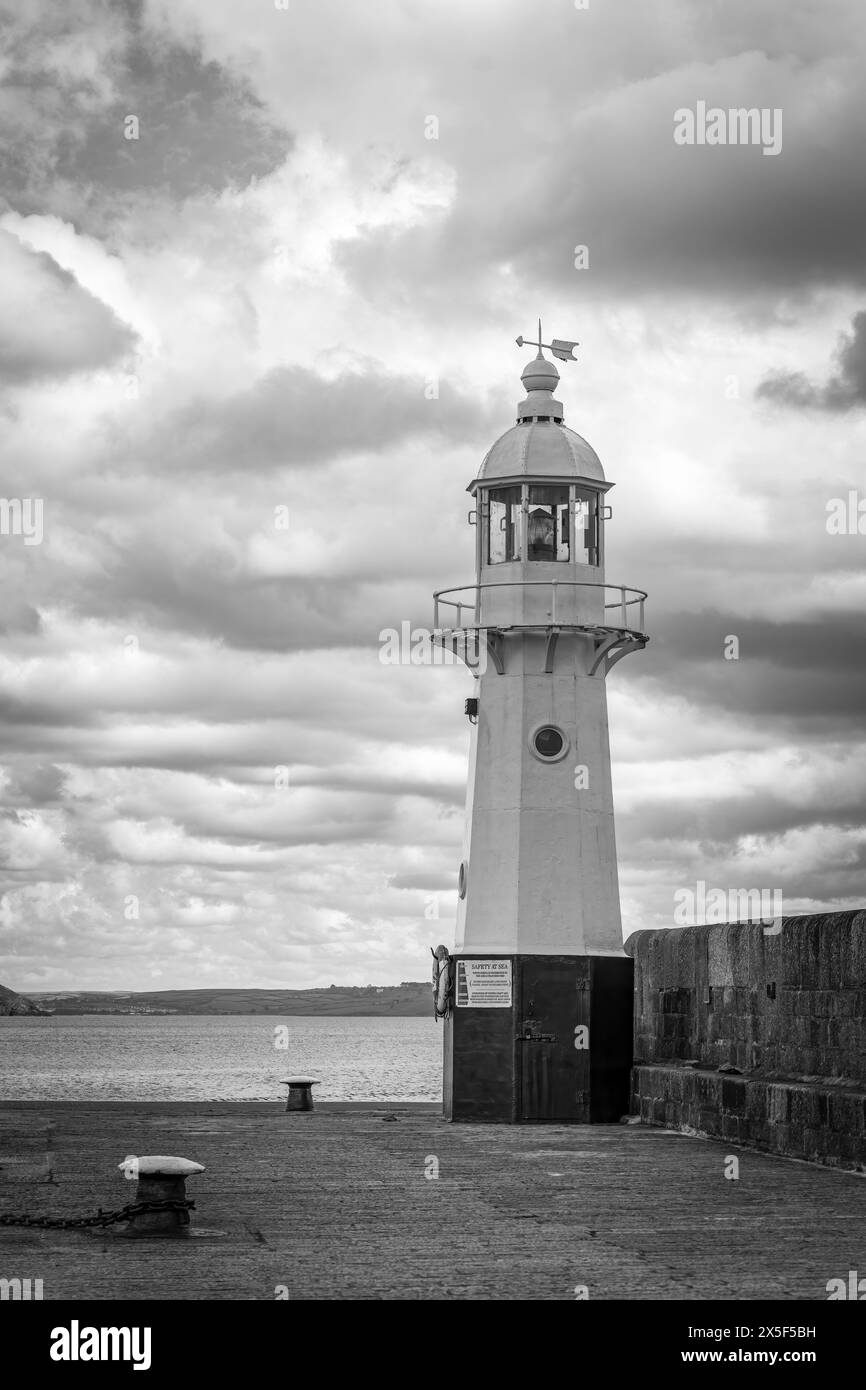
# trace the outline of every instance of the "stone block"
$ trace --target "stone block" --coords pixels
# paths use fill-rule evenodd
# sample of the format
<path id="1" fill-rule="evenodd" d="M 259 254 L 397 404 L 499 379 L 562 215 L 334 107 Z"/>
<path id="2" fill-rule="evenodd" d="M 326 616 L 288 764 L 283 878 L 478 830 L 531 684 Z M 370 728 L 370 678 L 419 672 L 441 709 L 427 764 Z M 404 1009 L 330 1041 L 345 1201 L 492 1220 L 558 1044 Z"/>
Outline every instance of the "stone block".
<path id="1" fill-rule="evenodd" d="M 786 1085 L 768 1085 L 767 1090 L 767 1116 L 770 1123 L 776 1126 L 788 1124 L 791 1113 L 791 1091 Z"/>
<path id="2" fill-rule="evenodd" d="M 785 1153 L 790 1152 L 791 1134 L 791 1128 L 789 1124 L 785 1123 L 779 1123 L 771 1126 L 771 1146 L 774 1151 Z"/>
<path id="3" fill-rule="evenodd" d="M 763 930 L 759 928 L 750 932 L 748 936 L 748 978 L 750 985 L 763 991 L 764 983 L 768 977 L 766 973 L 765 938 Z"/>
<path id="4" fill-rule="evenodd" d="M 756 930 L 760 933 L 760 926 L 754 926 L 747 923 L 736 923 L 728 926 L 726 940 L 730 966 L 730 979 L 735 988 L 747 987 L 750 981 L 750 939 Z"/>
<path id="5" fill-rule="evenodd" d="M 790 1090 L 790 1108 L 789 1112 L 791 1123 L 801 1128 L 805 1127 L 809 1121 L 809 1102 L 810 1098 L 808 1093 L 803 1087 L 795 1087 Z"/>
<path id="6" fill-rule="evenodd" d="M 733 978 L 730 958 L 727 946 L 726 927 L 714 925 L 707 929 L 707 972 L 708 982 L 711 987 L 722 989 L 733 984 Z"/>
<path id="7" fill-rule="evenodd" d="M 663 1016 L 661 1036 L 664 1041 L 677 1037 L 679 1031 L 678 1024 L 678 1020 L 673 1016 L 668 1013 Z"/>
<path id="8" fill-rule="evenodd" d="M 722 1105 L 723 1111 L 739 1115 L 746 1113 L 746 1102 L 747 1082 L 726 1078 L 722 1083 Z"/>
<path id="9" fill-rule="evenodd" d="M 788 931 L 783 926 L 783 962 L 786 981 L 802 990 L 815 988 L 819 982 L 820 940 L 820 921 L 814 916 L 805 916 L 788 920 Z"/>
<path id="10" fill-rule="evenodd" d="M 805 1127 L 802 1124 L 792 1121 L 788 1128 L 789 1139 L 786 1151 L 797 1157 L 805 1157 L 804 1142 Z"/>
<path id="11" fill-rule="evenodd" d="M 843 985 L 860 989 L 866 977 L 866 912 L 861 912 L 854 915 L 850 927 L 847 958 L 843 963 Z"/>
<path id="12" fill-rule="evenodd" d="M 762 1120 L 766 1118 L 769 1110 L 769 1087 L 761 1081 L 750 1080 L 743 1087 L 745 1099 L 744 1111 L 750 1120 Z"/>
<path id="13" fill-rule="evenodd" d="M 838 1159 L 842 1158 L 842 1135 L 829 1130 L 822 1131 L 823 1145 L 823 1154 L 827 1157 L 832 1157 Z"/>
<path id="14" fill-rule="evenodd" d="M 815 1087 L 810 1087 L 803 1092 L 805 1107 L 805 1124 L 810 1128 L 818 1130 L 829 1126 L 829 1099 L 827 1093 Z"/>
<path id="15" fill-rule="evenodd" d="M 747 1120 L 749 1140 L 759 1147 L 765 1149 L 772 1147 L 772 1140 L 773 1126 L 765 1119 L 751 1118 Z"/>
<path id="16" fill-rule="evenodd" d="M 835 1132 L 856 1134 L 863 1133 L 864 1098 L 855 1094 L 843 1092 L 832 1092 L 829 1098 L 829 1128 Z"/>
<path id="17" fill-rule="evenodd" d="M 694 934 L 688 930 L 678 933 L 677 946 L 677 977 L 681 985 L 690 991 L 694 990 L 698 976 Z"/>
<path id="18" fill-rule="evenodd" d="M 842 982 L 843 971 L 842 966 L 843 955 L 847 955 L 848 935 L 845 929 L 844 921 L 839 920 L 821 925 L 819 939 L 818 964 L 818 991 L 838 989 Z M 842 917 L 842 914 L 834 914 L 834 917 Z"/>

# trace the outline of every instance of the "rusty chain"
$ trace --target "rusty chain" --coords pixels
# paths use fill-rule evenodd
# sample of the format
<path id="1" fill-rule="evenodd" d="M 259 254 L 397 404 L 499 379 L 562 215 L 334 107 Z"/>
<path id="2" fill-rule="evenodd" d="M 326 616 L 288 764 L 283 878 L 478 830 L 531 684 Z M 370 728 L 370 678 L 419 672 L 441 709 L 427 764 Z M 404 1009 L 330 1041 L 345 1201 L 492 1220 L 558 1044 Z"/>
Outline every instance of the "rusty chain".
<path id="1" fill-rule="evenodd" d="M 160 1201 L 144 1201 L 127 1205 L 118 1211 L 106 1213 L 99 1207 L 97 1215 L 88 1217 L 54 1218 L 43 1216 L 0 1214 L 0 1226 L 18 1226 L 67 1229 L 99 1226 L 104 1227 L 111 1224 L 118 1223 L 149 1212 L 172 1211 L 187 1212 L 195 1209 L 195 1201 L 183 1199 L 168 1199 Z"/>

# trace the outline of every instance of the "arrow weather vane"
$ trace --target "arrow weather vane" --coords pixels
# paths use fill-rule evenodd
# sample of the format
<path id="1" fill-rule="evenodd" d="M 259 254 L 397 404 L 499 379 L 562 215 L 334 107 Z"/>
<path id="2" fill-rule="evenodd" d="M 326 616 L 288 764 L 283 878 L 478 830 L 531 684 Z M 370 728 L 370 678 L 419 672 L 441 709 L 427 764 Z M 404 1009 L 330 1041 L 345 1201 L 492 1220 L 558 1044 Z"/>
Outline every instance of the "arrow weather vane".
<path id="1" fill-rule="evenodd" d="M 541 322 L 539 318 L 538 325 L 539 337 L 537 341 L 533 340 L 527 340 L 520 336 L 515 340 L 519 348 L 525 345 L 539 346 L 539 350 L 545 347 L 549 349 L 555 358 L 565 361 L 576 361 L 573 350 L 579 343 L 575 341 L 552 339 L 550 344 L 543 343 Z"/>

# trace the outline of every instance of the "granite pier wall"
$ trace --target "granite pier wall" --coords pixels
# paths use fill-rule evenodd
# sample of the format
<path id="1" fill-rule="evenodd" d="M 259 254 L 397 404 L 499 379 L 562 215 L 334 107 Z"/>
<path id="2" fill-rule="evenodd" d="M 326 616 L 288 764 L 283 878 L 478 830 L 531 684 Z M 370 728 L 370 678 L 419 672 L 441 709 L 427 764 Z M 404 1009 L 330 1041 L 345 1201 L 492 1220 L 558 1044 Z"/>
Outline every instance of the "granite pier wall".
<path id="1" fill-rule="evenodd" d="M 866 910 L 781 918 L 775 926 L 744 923 L 637 931 L 624 946 L 634 960 L 634 1056 L 632 1113 L 649 1123 L 696 1131 L 744 1145 L 832 1165 L 866 1171 Z"/>

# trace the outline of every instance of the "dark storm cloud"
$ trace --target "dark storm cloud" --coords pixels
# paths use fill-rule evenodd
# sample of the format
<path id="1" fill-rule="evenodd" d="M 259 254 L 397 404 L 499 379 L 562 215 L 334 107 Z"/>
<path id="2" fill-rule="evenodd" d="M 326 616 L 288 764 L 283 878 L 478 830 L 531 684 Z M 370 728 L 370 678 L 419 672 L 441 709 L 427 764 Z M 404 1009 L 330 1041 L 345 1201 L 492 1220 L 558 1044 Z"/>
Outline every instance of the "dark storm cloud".
<path id="1" fill-rule="evenodd" d="M 64 726 L 67 733 L 71 727 L 95 727 L 100 723 L 96 710 L 79 710 L 67 719 L 61 712 L 63 705 L 63 693 L 59 691 L 54 699 L 29 696 L 25 699 L 3 691 L 0 694 L 0 724 L 7 734 L 12 733 L 12 747 L 18 746 L 20 739 L 31 736 L 38 748 L 40 739 L 44 742 L 47 736 L 46 730 Z M 60 755 L 60 744 L 55 752 Z"/>
<path id="2" fill-rule="evenodd" d="M 62 377 L 114 363 L 134 348 L 135 335 L 108 307 L 86 290 L 47 253 L 32 251 L 6 230 L 0 230 L 0 379 L 11 384 Z"/>
<path id="3" fill-rule="evenodd" d="M 435 400 L 425 396 L 426 379 L 390 374 L 370 363 L 365 370 L 344 373 L 330 381 L 308 368 L 297 366 L 276 367 L 265 374 L 253 387 L 221 401 L 199 400 L 188 404 L 162 424 L 151 445 L 154 458 L 168 468 L 178 466 L 234 472 L 291 466 L 304 467 L 326 464 L 344 454 L 384 449 L 414 437 L 440 437 L 462 442 L 473 435 L 482 436 L 488 417 L 478 403 L 442 382 Z"/>
<path id="4" fill-rule="evenodd" d="M 158 194 L 182 198 L 205 190 L 245 184 L 278 165 L 292 147 L 292 137 L 271 123 L 244 79 L 213 63 L 203 62 L 195 47 L 150 27 L 144 5 L 136 1 L 111 7 L 85 0 L 75 0 L 70 5 L 21 9 L 6 25 L 6 66 L 0 102 L 0 122 L 6 134 L 0 168 L 3 195 L 20 213 L 47 212 L 74 219 L 80 227 L 102 229 L 106 223 L 106 203 L 115 208 L 133 195 Z M 129 116 L 138 121 L 137 138 L 127 138 Z"/>
<path id="5" fill-rule="evenodd" d="M 649 846 L 665 841 L 697 841 L 708 858 L 724 855 L 744 836 L 771 836 L 820 824 L 844 828 L 860 825 L 862 818 L 862 798 L 859 788 L 840 793 L 837 804 L 828 806 L 795 805 L 777 798 L 767 791 L 753 791 L 746 795 L 716 801 L 712 799 L 716 789 L 708 777 L 707 795 L 698 808 L 691 802 L 671 802 L 658 798 L 657 790 L 637 809 L 618 813 L 617 824 L 631 841 Z M 749 754 L 743 754 L 743 775 L 748 773 Z"/>
<path id="6" fill-rule="evenodd" d="M 416 579 L 406 579 L 400 585 L 344 574 L 311 578 L 297 575 L 268 579 L 238 578 L 229 557 L 216 553 L 185 559 L 155 542 L 144 556 L 125 558 L 118 549 L 106 562 L 105 575 L 67 592 L 64 601 L 81 613 L 113 620 L 120 614 L 133 628 L 138 621 L 167 632 L 185 632 L 200 638 L 216 638 L 240 649 L 279 652 L 365 645 L 372 650 L 380 648 L 379 632 L 388 627 L 398 628 L 402 621 L 429 626 L 431 619 L 431 585 Z"/>
<path id="7" fill-rule="evenodd" d="M 409 288 L 434 316 L 438 303 L 495 313 L 496 289 L 504 269 L 511 283 L 547 286 L 559 304 L 625 295 L 698 292 L 728 300 L 733 296 L 808 295 L 817 287 L 866 285 L 866 181 L 859 175 L 866 136 L 866 109 L 862 100 L 863 28 L 854 6 L 835 8 L 834 52 L 817 14 L 784 30 L 781 8 L 763 11 L 759 24 L 743 5 L 698 16 L 693 6 L 670 4 L 660 33 L 657 7 L 631 6 L 632 41 L 620 34 L 619 65 L 605 65 L 604 41 L 593 18 L 583 31 L 554 6 L 533 15 L 533 43 L 558 45 L 549 62 L 518 76 L 520 93 L 511 108 L 501 101 L 502 68 L 511 66 L 510 31 L 498 36 L 492 73 L 455 72 L 438 141 L 430 150 L 457 173 L 455 203 L 438 222 L 404 231 L 378 230 L 341 248 L 342 263 L 365 292 L 380 303 Z M 780 153 L 766 157 L 758 145 L 677 145 L 673 138 L 675 111 L 709 108 L 780 111 Z M 575 268 L 575 247 L 588 247 L 588 270 Z M 484 90 L 498 75 L 501 87 L 485 105 Z"/>
<path id="8" fill-rule="evenodd" d="M 36 762 L 31 764 L 12 767 L 9 783 L 5 791 L 5 800 L 19 808 L 30 806 L 49 806 L 61 800 L 65 784 L 65 772 L 51 763 Z"/>
<path id="9" fill-rule="evenodd" d="M 822 384 L 815 383 L 802 373 L 775 372 L 770 374 L 757 388 L 756 395 L 787 406 L 802 409 L 814 409 L 837 413 L 866 405 L 866 311 L 859 311 L 852 319 L 852 332 L 842 335 L 836 354 L 836 371 Z"/>
<path id="10" fill-rule="evenodd" d="M 220 400 L 197 401 L 167 416 L 134 443 L 113 427 L 108 433 L 105 468 L 126 455 L 122 472 L 133 479 L 140 469 L 183 475 L 183 500 L 155 489 L 144 510 L 122 498 L 117 503 L 117 526 L 111 524 L 103 493 L 78 490 L 51 498 L 52 516 L 91 546 L 94 506 L 104 517 L 98 540 L 99 564 L 62 581 L 64 607 L 80 615 L 124 622 L 133 633 L 140 624 L 164 631 L 217 639 L 247 650 L 280 651 L 362 645 L 376 651 L 382 628 L 430 624 L 433 580 L 417 570 L 418 548 L 411 544 L 387 554 L 375 544 L 360 545 L 346 558 L 341 552 L 358 530 L 357 514 L 330 489 L 312 503 L 299 499 L 289 507 L 293 529 L 309 519 L 332 558 L 327 572 L 260 574 L 238 562 L 253 523 L 274 529 L 274 503 L 295 494 L 280 475 L 291 469 L 327 469 L 337 458 L 351 454 L 381 455 L 417 440 L 434 456 L 443 441 L 463 445 L 468 437 L 482 440 L 494 431 L 484 406 L 442 383 L 438 399 L 426 399 L 424 379 L 387 374 L 379 368 L 344 374 L 329 382 L 305 367 L 280 367 L 247 391 Z M 49 550 L 27 579 L 31 601 L 38 607 L 53 602 L 60 582 Z M 420 473 L 401 485 L 404 507 L 425 482 Z M 225 526 L 211 528 L 201 524 L 202 510 L 224 514 Z M 229 474 L 234 478 L 221 484 L 219 502 L 211 506 L 211 479 Z M 136 517 L 137 541 L 128 543 L 130 518 Z M 249 498 L 263 497 L 250 523 Z M 202 493 L 189 495 L 190 478 Z M 268 471 L 273 479 L 256 493 Z"/>
<path id="11" fill-rule="evenodd" d="M 833 856 L 828 863 L 810 865 L 801 871 L 795 863 L 786 874 L 783 889 L 784 897 L 789 901 L 797 899 L 814 902 L 825 902 L 830 904 L 856 903 L 861 911 L 864 899 L 863 885 L 866 874 L 866 846 L 847 847 L 844 856 Z"/>
<path id="12" fill-rule="evenodd" d="M 0 633 L 7 636 L 16 633 L 27 633 L 34 634 L 40 631 L 42 620 L 37 608 L 19 595 L 4 592 L 0 594 Z"/>
<path id="13" fill-rule="evenodd" d="M 100 120 L 87 129 L 85 142 L 66 167 L 59 165 L 59 177 L 89 173 L 115 192 L 152 190 L 183 197 L 236 183 L 242 184 L 271 170 L 290 153 L 294 141 L 268 121 L 263 109 L 246 84 L 214 63 L 203 64 L 198 55 L 166 40 L 143 39 L 140 27 L 135 27 L 126 52 L 124 68 L 115 79 L 119 98 Z M 141 121 L 137 141 L 122 139 L 124 118 L 133 112 Z"/>
<path id="14" fill-rule="evenodd" d="M 430 799 L 436 802 L 462 807 L 465 800 L 465 787 L 449 782 L 424 781 L 406 774 L 402 776 L 384 776 L 368 771 L 351 776 L 330 771 L 311 775 L 300 774 L 292 780 L 295 787 L 309 787 L 335 792 L 353 793 L 362 790 L 366 793 L 389 797 L 410 795 Z"/>
<path id="15" fill-rule="evenodd" d="M 711 610 L 696 612 L 660 613 L 653 629 L 653 639 L 669 661 L 722 659 L 725 640 L 729 633 L 739 638 L 739 659 L 769 662 L 783 670 L 825 669 L 829 675 L 851 678 L 860 674 L 866 680 L 866 613 L 843 613 L 831 611 L 813 614 L 807 619 L 793 619 L 780 622 Z M 736 666 L 736 661 L 726 661 L 725 665 Z"/>
<path id="16" fill-rule="evenodd" d="M 607 125 L 605 109 L 584 116 L 570 135 L 527 158 L 524 172 L 494 205 L 476 197 L 460 184 L 454 209 L 441 226 L 375 233 L 341 247 L 340 264 L 370 297 L 383 303 L 419 277 L 418 296 L 434 314 L 437 300 L 488 305 L 503 266 L 516 280 L 547 287 L 558 303 L 643 294 L 699 292 L 728 299 L 732 294 L 803 293 L 818 287 L 866 284 L 866 245 L 860 231 L 866 221 L 866 183 L 855 174 L 866 138 L 861 107 L 838 115 L 838 158 L 822 170 L 820 148 L 786 148 L 778 158 L 763 158 L 758 148 L 677 147 L 671 139 L 673 109 L 694 105 L 708 87 L 691 76 L 680 89 L 652 99 L 646 111 L 635 97 L 626 130 Z M 824 192 L 804 209 L 802 187 L 817 184 Z M 575 268 L 576 247 L 587 248 L 588 269 Z M 456 291 L 459 284 L 468 284 L 468 301 Z"/>
<path id="17" fill-rule="evenodd" d="M 829 612 L 781 622 L 707 610 L 695 613 L 662 613 L 654 624 L 652 639 L 644 654 L 637 678 L 650 680 L 679 693 L 698 705 L 808 729 L 823 729 L 823 735 L 866 728 L 866 613 Z M 725 640 L 732 635 L 739 639 L 739 659 L 724 659 Z"/>

